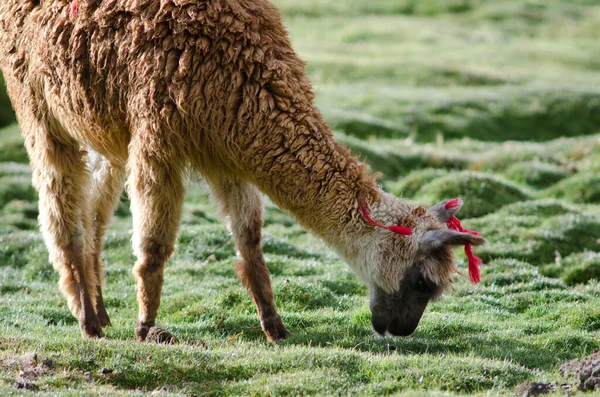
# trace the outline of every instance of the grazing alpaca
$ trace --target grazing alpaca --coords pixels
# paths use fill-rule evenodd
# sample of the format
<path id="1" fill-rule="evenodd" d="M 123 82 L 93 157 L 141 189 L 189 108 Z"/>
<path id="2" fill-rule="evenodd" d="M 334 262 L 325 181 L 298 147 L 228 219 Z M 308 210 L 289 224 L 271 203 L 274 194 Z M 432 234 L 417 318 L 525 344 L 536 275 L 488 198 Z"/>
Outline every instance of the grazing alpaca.
<path id="1" fill-rule="evenodd" d="M 123 188 L 126 172 L 134 226 L 133 245 L 137 260 L 133 270 L 138 284 L 139 316 L 135 334 L 140 342 L 157 329 L 155 322 L 160 301 L 164 265 L 174 250 L 184 193 L 183 175 L 190 170 L 200 173 L 209 184 L 224 216 L 230 220 L 231 232 L 242 258 L 235 270 L 255 302 L 263 329 L 269 340 L 280 340 L 289 335 L 276 310 L 269 276 L 261 248 L 262 209 L 259 189 L 339 253 L 370 288 L 374 327 L 378 332 L 404 336 L 414 331 L 428 301 L 450 285 L 454 267 L 451 246 L 485 243 L 480 236 L 447 228 L 446 224 L 461 205 L 456 201 L 442 203 L 427 211 L 422 207 L 414 207 L 382 191 L 366 170 L 345 148 L 338 145 L 313 102 L 314 96 L 302 62 L 293 51 L 277 9 L 265 0 L 82 0 L 72 5 L 66 0 L 1 0 L 0 5 L 0 64 L 25 140 L 33 171 L 33 182 L 40 195 L 40 225 L 54 265 L 60 274 L 60 287 L 85 336 L 98 337 L 110 322 L 103 301 L 101 288 L 103 269 L 100 256 L 104 232 Z M 389 231 L 369 223 L 371 218 L 388 225 L 405 226 Z"/>

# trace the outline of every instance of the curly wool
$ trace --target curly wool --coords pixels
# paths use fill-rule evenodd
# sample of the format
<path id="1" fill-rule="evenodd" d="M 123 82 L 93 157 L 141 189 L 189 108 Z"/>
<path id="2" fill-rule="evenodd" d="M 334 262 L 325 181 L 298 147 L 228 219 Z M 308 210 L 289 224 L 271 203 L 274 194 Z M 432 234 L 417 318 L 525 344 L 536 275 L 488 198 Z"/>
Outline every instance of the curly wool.
<path id="1" fill-rule="evenodd" d="M 66 134 L 110 159 L 126 161 L 129 143 L 137 138 L 158 157 L 171 158 L 173 152 L 186 165 L 205 174 L 221 173 L 232 174 L 254 183 L 313 231 L 318 221 L 311 219 L 315 214 L 334 211 L 341 223 L 317 227 L 321 233 L 345 226 L 347 210 L 353 206 L 349 196 L 358 191 L 371 200 L 377 197 L 377 186 L 366 170 L 337 143 L 313 103 L 314 94 L 304 71 L 304 64 L 292 50 L 277 9 L 266 1 L 229 0 L 225 1 L 80 1 L 77 19 L 70 20 L 70 3 L 60 0 L 44 1 L 41 10 L 28 1 L 4 1 L 0 7 L 2 37 L 9 37 L 0 46 L 11 96 L 32 106 L 45 99 Z M 18 33 L 8 25 L 17 19 L 24 28 Z M 21 93 L 22 82 L 30 89 Z"/>

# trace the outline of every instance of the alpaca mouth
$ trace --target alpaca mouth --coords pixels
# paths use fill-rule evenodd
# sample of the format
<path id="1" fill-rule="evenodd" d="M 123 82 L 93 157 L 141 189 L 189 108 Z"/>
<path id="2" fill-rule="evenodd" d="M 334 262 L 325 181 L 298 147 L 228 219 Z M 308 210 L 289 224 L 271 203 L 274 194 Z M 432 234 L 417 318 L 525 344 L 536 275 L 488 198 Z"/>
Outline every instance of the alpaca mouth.
<path id="1" fill-rule="evenodd" d="M 383 336 L 387 333 L 388 323 L 384 321 L 379 321 L 374 317 L 372 317 L 372 324 L 373 328 L 379 335 Z"/>
<path id="2" fill-rule="evenodd" d="M 400 320 L 386 321 L 380 318 L 372 317 L 372 324 L 373 328 L 379 335 L 384 336 L 400 336 L 402 337 L 411 335 L 416 329 L 419 323 L 418 321 L 415 323 L 411 323 Z"/>
<path id="3" fill-rule="evenodd" d="M 396 321 L 388 326 L 387 332 L 394 336 L 402 336 L 402 337 L 411 335 L 416 329 L 418 325 L 418 321 L 414 324 L 408 324 L 404 322 Z"/>

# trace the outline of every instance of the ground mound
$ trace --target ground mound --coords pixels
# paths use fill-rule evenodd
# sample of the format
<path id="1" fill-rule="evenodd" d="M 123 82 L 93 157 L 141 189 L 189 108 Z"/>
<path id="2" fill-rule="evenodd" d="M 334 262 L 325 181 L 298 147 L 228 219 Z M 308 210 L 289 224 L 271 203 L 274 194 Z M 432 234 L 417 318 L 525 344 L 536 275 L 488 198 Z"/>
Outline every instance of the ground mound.
<path id="1" fill-rule="evenodd" d="M 563 376 L 571 378 L 575 380 L 577 388 L 582 391 L 600 391 L 600 349 L 592 354 L 582 359 L 574 359 L 562 365 L 559 370 L 559 373 Z"/>

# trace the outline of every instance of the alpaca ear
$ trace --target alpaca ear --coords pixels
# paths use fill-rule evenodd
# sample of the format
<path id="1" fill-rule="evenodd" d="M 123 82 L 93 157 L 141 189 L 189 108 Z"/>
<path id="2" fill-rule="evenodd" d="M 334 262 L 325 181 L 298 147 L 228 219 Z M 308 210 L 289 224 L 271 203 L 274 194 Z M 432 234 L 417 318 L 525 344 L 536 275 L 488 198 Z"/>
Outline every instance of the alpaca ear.
<path id="1" fill-rule="evenodd" d="M 445 200 L 429 208 L 428 212 L 434 216 L 439 222 L 445 223 L 449 221 L 460 209 L 463 205 L 463 201 L 459 197 L 451 200 Z"/>
<path id="2" fill-rule="evenodd" d="M 427 254 L 433 251 L 439 250 L 443 245 L 460 246 L 467 244 L 478 246 L 486 243 L 485 239 L 479 236 L 447 229 L 443 229 L 441 230 L 430 230 L 425 233 L 419 243 L 419 253 L 423 254 Z"/>

